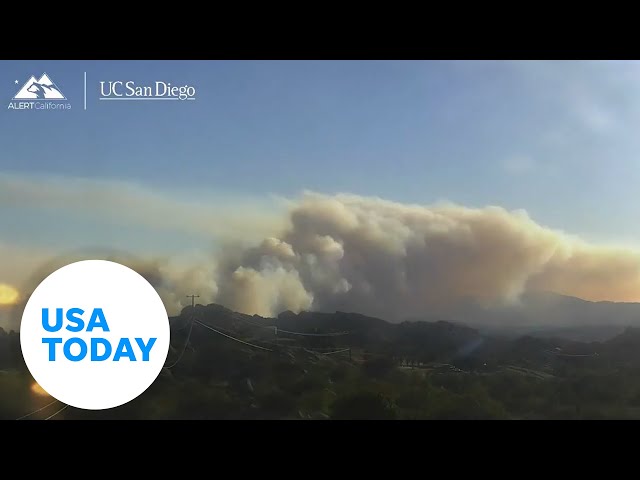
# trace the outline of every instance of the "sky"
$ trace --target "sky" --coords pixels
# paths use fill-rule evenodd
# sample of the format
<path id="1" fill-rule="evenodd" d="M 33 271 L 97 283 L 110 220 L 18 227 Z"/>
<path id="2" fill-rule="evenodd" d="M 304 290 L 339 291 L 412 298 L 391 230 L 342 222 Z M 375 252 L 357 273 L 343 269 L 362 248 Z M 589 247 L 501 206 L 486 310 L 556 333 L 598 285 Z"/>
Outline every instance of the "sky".
<path id="1" fill-rule="evenodd" d="M 0 249 L 35 252 L 95 246 L 177 255 L 206 250 L 229 238 L 258 239 L 271 234 L 289 201 L 307 191 L 329 195 L 346 194 L 379 198 L 405 205 L 450 202 L 472 208 L 499 206 L 508 210 L 524 210 L 536 223 L 589 241 L 640 248 L 640 224 L 637 220 L 640 137 L 640 66 L 639 62 L 527 61 L 4 61 L 0 62 L 0 133 Z M 99 81 L 134 80 L 138 85 L 162 81 L 196 87 L 196 101 L 154 102 L 99 102 Z M 12 111 L 5 107 L 30 75 L 38 77 L 46 71 L 72 105 L 71 111 Z M 83 108 L 83 74 L 87 75 L 87 109 Z"/>

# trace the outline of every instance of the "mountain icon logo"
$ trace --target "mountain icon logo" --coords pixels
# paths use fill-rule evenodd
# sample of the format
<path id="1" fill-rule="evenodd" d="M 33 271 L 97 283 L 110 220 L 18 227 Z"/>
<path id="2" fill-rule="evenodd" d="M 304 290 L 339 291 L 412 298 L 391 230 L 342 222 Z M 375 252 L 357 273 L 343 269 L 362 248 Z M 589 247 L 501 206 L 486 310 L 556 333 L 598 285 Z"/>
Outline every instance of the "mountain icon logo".
<path id="1" fill-rule="evenodd" d="M 57 86 L 46 73 L 43 73 L 41 77 L 37 79 L 32 75 L 12 99 L 14 100 L 66 100 L 66 98 Z"/>

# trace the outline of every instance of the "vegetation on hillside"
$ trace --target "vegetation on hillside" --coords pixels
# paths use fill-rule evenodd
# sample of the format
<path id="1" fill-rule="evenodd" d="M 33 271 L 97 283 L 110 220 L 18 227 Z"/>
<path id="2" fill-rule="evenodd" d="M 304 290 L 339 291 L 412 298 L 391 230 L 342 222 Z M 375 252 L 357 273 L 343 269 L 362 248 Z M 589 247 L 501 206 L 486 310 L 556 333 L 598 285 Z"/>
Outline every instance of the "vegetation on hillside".
<path id="1" fill-rule="evenodd" d="M 119 408 L 102 411 L 87 411 L 69 408 L 56 417 L 60 419 L 344 419 L 563 419 L 640 418 L 640 331 L 631 328 L 609 341 L 585 343 L 527 337 L 510 340 L 483 336 L 473 329 L 444 322 L 407 322 L 396 325 L 355 314 L 282 314 L 277 320 L 240 315 L 216 305 L 186 309 L 180 317 L 172 318 L 172 346 L 166 365 L 181 360 L 170 369 L 164 369 L 151 387 L 140 397 Z M 36 385 L 23 364 L 17 333 L 0 331 L 0 419 L 16 419 L 53 401 Z M 194 318 L 239 339 L 271 349 L 262 350 L 219 336 L 196 323 L 189 338 L 189 322 Z M 60 403 L 28 418 L 44 418 L 58 410 Z"/>

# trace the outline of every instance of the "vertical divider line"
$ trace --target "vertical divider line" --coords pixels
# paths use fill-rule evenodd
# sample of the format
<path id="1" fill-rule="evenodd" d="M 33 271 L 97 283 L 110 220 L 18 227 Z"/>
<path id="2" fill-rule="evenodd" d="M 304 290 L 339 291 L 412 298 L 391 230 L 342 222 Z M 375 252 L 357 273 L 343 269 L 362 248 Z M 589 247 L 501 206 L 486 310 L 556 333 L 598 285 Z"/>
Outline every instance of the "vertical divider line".
<path id="1" fill-rule="evenodd" d="M 86 70 L 84 73 L 84 108 L 85 112 L 87 110 L 86 97 Z"/>

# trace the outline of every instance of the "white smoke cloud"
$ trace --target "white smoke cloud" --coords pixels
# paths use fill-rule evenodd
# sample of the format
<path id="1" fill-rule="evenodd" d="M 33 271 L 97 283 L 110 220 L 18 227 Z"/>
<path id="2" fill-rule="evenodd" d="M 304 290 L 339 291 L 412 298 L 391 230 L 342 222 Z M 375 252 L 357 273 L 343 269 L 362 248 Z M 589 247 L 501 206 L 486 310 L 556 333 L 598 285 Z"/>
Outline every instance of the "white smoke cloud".
<path id="1" fill-rule="evenodd" d="M 470 208 L 451 204 L 430 206 L 408 205 L 351 195 L 329 196 L 309 192 L 289 211 L 290 228 L 283 232 L 280 239 L 270 238 L 258 246 L 238 254 L 219 273 L 218 284 L 222 286 L 220 301 L 247 313 L 276 314 L 283 309 L 350 310 L 396 319 L 445 309 L 457 302 L 471 299 L 486 305 L 510 303 L 528 289 L 544 289 L 594 300 L 630 301 L 640 299 L 640 251 L 589 244 L 569 235 L 546 228 L 536 223 L 523 211 L 508 211 L 500 207 Z"/>
<path id="2" fill-rule="evenodd" d="M 276 220 L 280 233 L 268 236 L 247 249 L 241 241 L 230 241 L 217 252 L 188 263 L 162 258 L 132 258 L 116 254 L 109 257 L 139 271 L 156 287 L 172 315 L 191 302 L 184 296 L 191 293 L 199 294 L 201 303 L 216 302 L 247 314 L 274 315 L 284 310 L 355 311 L 394 320 L 447 309 L 460 302 L 472 300 L 488 306 L 510 303 L 529 290 L 548 290 L 592 300 L 640 301 L 640 250 L 592 244 L 538 224 L 523 211 L 508 211 L 500 207 L 472 208 L 452 204 L 410 205 L 352 195 L 327 195 L 308 193 L 291 203 L 287 214 Z M 34 264 L 42 260 L 43 251 L 33 257 L 15 248 L 9 253 L 10 263 L 0 266 L 0 281 L 11 281 L 10 269 L 33 270 Z M 45 272 L 53 271 L 54 262 L 44 267 L 28 281 L 17 286 L 26 293 Z M 70 256 L 56 260 L 59 264 L 68 263 Z"/>

